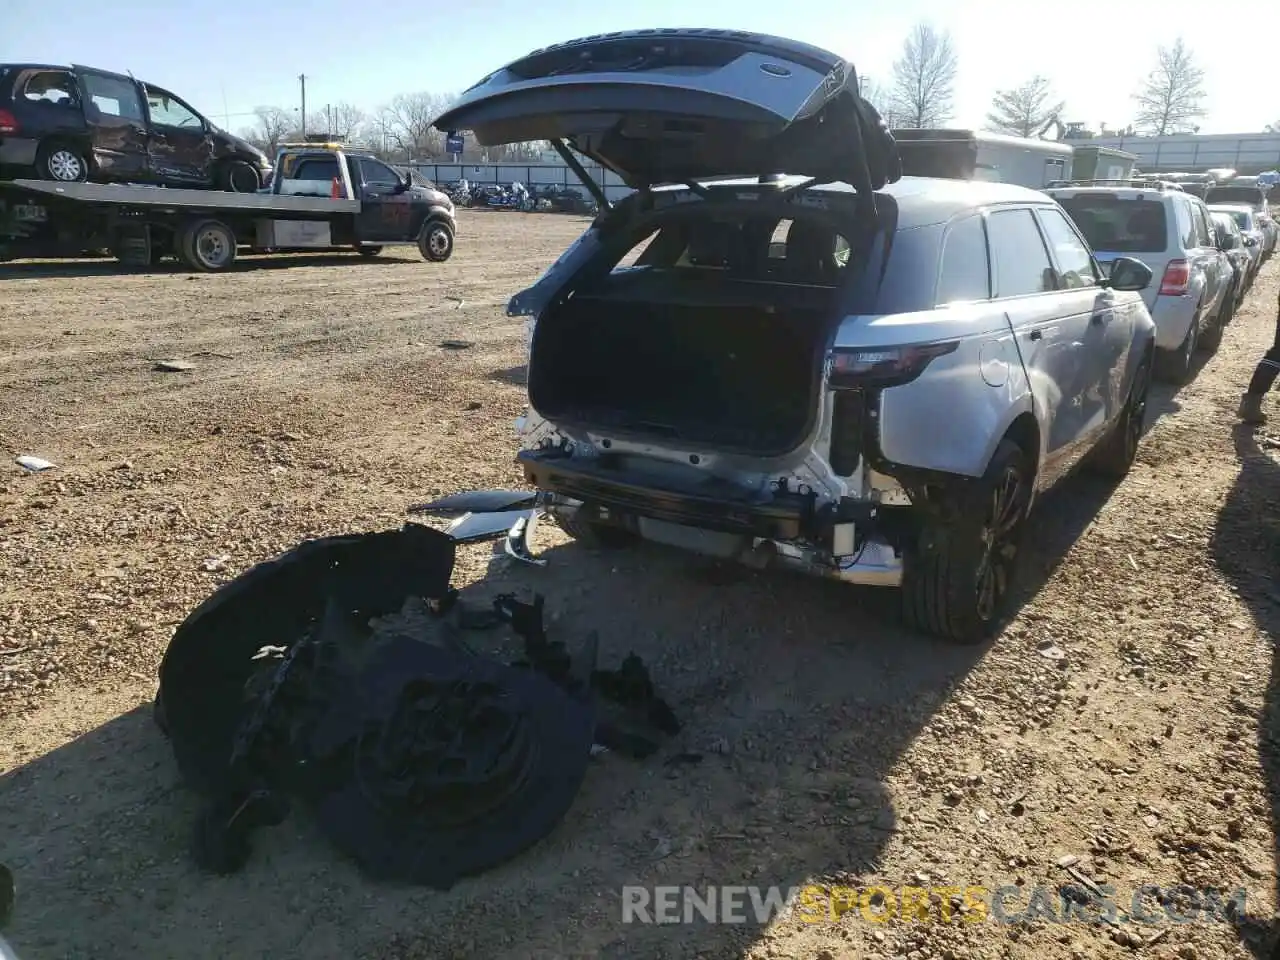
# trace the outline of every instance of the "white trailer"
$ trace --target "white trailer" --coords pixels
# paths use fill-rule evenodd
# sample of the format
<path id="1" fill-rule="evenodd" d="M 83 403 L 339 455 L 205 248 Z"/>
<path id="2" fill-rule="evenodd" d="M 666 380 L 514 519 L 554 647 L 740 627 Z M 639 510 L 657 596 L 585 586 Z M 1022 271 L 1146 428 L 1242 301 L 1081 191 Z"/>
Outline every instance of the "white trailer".
<path id="1" fill-rule="evenodd" d="M 1003 182 L 1040 190 L 1050 182 L 1070 179 L 1073 171 L 1073 148 L 1063 142 L 1015 137 L 961 129 L 894 129 L 892 133 L 899 144 L 904 175 Z"/>

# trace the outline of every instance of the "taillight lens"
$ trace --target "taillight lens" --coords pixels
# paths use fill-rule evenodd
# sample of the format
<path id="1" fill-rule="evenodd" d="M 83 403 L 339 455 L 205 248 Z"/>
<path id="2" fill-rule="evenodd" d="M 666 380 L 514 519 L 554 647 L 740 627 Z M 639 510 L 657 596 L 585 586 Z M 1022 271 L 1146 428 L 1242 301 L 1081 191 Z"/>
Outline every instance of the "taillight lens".
<path id="1" fill-rule="evenodd" d="M 833 389 L 881 388 L 906 384 L 919 377 L 933 359 L 954 352 L 958 346 L 958 341 L 885 348 L 837 348 L 833 350 L 828 384 Z"/>
<path id="2" fill-rule="evenodd" d="M 11 112 L 4 110 L 0 110 L 0 134 L 15 134 L 19 132 L 19 125 L 16 118 Z"/>
<path id="3" fill-rule="evenodd" d="M 1184 260 L 1175 260 L 1168 263 L 1161 284 L 1159 294 L 1167 296 L 1182 296 L 1186 294 L 1189 285 L 1190 275 L 1189 264 Z"/>

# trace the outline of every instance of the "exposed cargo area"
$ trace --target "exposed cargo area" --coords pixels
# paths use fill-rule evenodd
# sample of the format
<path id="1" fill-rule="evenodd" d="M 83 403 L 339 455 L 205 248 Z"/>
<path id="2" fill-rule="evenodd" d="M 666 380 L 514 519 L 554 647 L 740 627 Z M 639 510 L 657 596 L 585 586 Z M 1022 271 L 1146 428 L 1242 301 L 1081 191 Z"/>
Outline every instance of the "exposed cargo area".
<path id="1" fill-rule="evenodd" d="M 531 403 L 544 417 L 600 428 L 765 454 L 789 452 L 803 440 L 816 402 L 818 376 L 830 318 L 824 307 L 831 291 L 731 282 L 698 288 L 696 284 L 669 277 L 635 276 L 597 292 L 578 295 L 542 318 L 533 342 Z M 629 301 L 643 287 L 645 304 Z"/>

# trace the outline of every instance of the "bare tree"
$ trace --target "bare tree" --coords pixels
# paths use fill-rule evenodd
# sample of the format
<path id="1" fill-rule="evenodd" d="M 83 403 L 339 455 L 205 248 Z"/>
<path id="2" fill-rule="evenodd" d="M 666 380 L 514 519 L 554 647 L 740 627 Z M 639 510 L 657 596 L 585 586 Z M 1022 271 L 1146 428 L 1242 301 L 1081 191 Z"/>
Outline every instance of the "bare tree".
<path id="1" fill-rule="evenodd" d="M 1270 133 L 1280 133 L 1280 119 L 1274 122 L 1269 124 L 1265 127 L 1265 132 Z"/>
<path id="2" fill-rule="evenodd" d="M 245 132 L 245 138 L 270 156 L 274 156 L 279 144 L 290 137 L 296 126 L 296 122 L 288 111 L 276 106 L 261 106 L 254 109 L 256 124 Z"/>
<path id="3" fill-rule="evenodd" d="M 425 92 L 398 95 L 386 106 L 384 116 L 388 120 L 389 132 L 399 151 L 404 154 L 406 160 L 422 158 L 441 152 L 443 148 L 443 135 L 432 126 L 432 122 L 455 98 L 449 95 L 442 95 Z"/>
<path id="4" fill-rule="evenodd" d="M 858 77 L 860 95 L 874 107 L 888 126 L 892 128 L 900 125 L 897 121 L 897 115 L 892 104 L 892 99 L 887 91 L 875 79 L 865 76 Z"/>
<path id="5" fill-rule="evenodd" d="M 992 108 L 987 117 L 987 127 L 996 132 L 1023 137 L 1031 137 L 1037 135 L 1062 113 L 1066 102 L 1052 100 L 1052 86 L 1047 78 L 1038 75 L 1016 87 L 997 91 L 993 98 Z"/>
<path id="6" fill-rule="evenodd" d="M 1178 38 L 1172 47 L 1159 46 L 1157 53 L 1157 64 L 1134 97 L 1139 107 L 1133 124 L 1139 130 L 1157 136 L 1194 131 L 1198 128 L 1194 122 L 1205 115 L 1203 104 L 1205 96 L 1203 71 L 1195 63 L 1192 53 L 1185 45 L 1182 38 Z"/>
<path id="7" fill-rule="evenodd" d="M 937 31 L 926 22 L 914 26 L 903 44 L 902 55 L 893 64 L 889 103 L 898 126 L 917 128 L 937 127 L 953 116 L 954 85 L 958 68 L 958 60 L 949 33 Z"/>

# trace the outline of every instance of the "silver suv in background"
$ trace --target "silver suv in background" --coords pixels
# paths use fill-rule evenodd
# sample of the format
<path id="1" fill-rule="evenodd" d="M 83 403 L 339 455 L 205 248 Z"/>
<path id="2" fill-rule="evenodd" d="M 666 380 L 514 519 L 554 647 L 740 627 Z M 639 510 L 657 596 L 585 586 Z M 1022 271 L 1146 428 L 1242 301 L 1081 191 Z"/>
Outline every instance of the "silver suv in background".
<path id="1" fill-rule="evenodd" d="M 1227 256 L 1218 246 L 1208 209 L 1201 200 L 1174 185 L 1144 180 L 1121 184 L 1105 181 L 1049 187 L 1045 192 L 1060 203 L 1088 240 L 1104 269 L 1118 256 L 1141 258 L 1157 279 L 1142 295 L 1156 325 L 1157 377 L 1176 383 L 1185 383 L 1192 375 L 1196 350 L 1210 347 L 1232 315 L 1236 299 L 1231 288 L 1236 274 Z M 1200 342 L 1207 330 L 1207 343 Z"/>
<path id="2" fill-rule="evenodd" d="M 484 78 L 434 123 L 443 131 L 470 129 L 482 146 L 535 138 L 587 154 L 636 190 L 602 213 L 533 286 L 512 298 L 507 312 L 529 322 L 528 408 L 518 458 L 547 511 L 573 536 L 598 543 L 643 538 L 750 564 L 788 568 L 847 582 L 901 588 L 903 615 L 915 627 L 962 643 L 988 637 L 1005 612 L 1026 518 L 1038 496 L 1085 462 L 1114 477 L 1129 471 L 1143 430 L 1155 328 L 1139 293 L 1153 278 L 1142 262 L 1118 256 L 1106 277 L 1059 205 L 1035 190 L 1003 184 L 897 176 L 894 143 L 859 92 L 855 70 L 837 55 L 779 38 L 729 31 L 651 30 L 597 36 L 536 52 Z"/>
<path id="3" fill-rule="evenodd" d="M 1234 219 L 1244 238 L 1244 244 L 1251 260 L 1251 270 L 1248 281 L 1251 286 L 1263 262 L 1266 245 L 1266 232 L 1260 223 L 1254 210 L 1246 204 L 1214 204 L 1209 206 L 1210 212 L 1229 215 Z"/>

